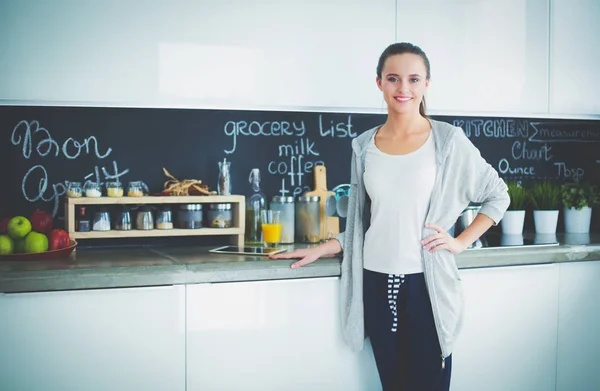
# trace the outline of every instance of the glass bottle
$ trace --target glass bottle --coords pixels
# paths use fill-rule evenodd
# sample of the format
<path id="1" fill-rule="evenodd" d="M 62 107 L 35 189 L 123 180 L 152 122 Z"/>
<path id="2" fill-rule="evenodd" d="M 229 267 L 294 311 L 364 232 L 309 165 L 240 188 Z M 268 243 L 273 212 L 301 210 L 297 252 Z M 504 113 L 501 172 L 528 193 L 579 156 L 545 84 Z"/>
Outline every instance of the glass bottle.
<path id="1" fill-rule="evenodd" d="M 87 212 L 85 206 L 79 206 L 77 209 L 75 225 L 75 230 L 79 232 L 89 232 L 91 229 L 91 221 L 90 216 Z"/>
<path id="2" fill-rule="evenodd" d="M 227 162 L 225 157 L 222 162 L 218 162 L 219 168 L 218 185 L 217 187 L 218 195 L 225 195 L 223 196 L 231 195 L 230 167 L 231 162 Z"/>
<path id="3" fill-rule="evenodd" d="M 260 189 L 260 172 L 258 168 L 251 169 L 249 180 L 252 190 L 246 201 L 246 213 L 245 236 L 245 240 L 247 244 L 256 245 L 263 245 L 262 235 L 261 218 L 261 213 L 266 207 L 266 198 L 264 194 Z"/>

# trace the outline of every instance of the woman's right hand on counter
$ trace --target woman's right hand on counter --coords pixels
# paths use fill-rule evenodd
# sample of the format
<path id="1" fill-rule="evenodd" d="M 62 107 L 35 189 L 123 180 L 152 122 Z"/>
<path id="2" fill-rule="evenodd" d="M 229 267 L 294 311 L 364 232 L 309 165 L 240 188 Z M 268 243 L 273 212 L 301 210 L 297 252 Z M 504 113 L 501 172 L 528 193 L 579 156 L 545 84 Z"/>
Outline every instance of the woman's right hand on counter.
<path id="1" fill-rule="evenodd" d="M 269 257 L 271 259 L 287 259 L 300 258 L 300 260 L 291 264 L 291 268 L 294 269 L 314 262 L 322 256 L 335 255 L 343 250 L 339 241 L 335 239 L 333 239 L 316 247 L 300 249 L 297 249 L 290 252 L 274 254 Z"/>

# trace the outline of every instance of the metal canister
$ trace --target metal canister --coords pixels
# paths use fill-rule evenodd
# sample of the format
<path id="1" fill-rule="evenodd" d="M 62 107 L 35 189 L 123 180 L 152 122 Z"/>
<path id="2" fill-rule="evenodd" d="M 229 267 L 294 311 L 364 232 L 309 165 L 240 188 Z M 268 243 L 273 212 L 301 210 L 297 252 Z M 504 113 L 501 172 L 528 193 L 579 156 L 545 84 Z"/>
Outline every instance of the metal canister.
<path id="1" fill-rule="evenodd" d="M 280 221 L 282 226 L 281 231 L 281 239 L 280 243 L 285 244 L 289 244 L 294 243 L 295 221 L 295 209 L 294 198 L 290 196 L 273 196 L 270 206 L 270 209 L 276 211 L 280 211 Z"/>
<path id="2" fill-rule="evenodd" d="M 233 227 L 233 212 L 231 203 L 221 203 L 217 204 L 210 204 L 208 209 L 206 212 L 206 226 L 212 228 L 229 228 Z"/>
<path id="3" fill-rule="evenodd" d="M 296 242 L 305 243 L 318 243 L 321 241 L 320 222 L 320 197 L 316 196 L 301 196 L 297 198 L 295 206 L 295 234 Z"/>

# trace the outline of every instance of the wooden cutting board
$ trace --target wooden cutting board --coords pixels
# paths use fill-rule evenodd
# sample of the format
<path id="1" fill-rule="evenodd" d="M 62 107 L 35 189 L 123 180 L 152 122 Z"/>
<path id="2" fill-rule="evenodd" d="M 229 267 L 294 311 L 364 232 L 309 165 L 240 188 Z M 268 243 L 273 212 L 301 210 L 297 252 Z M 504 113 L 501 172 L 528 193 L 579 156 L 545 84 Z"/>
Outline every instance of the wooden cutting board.
<path id="1" fill-rule="evenodd" d="M 335 193 L 327 190 L 326 169 L 325 165 L 316 165 L 314 168 L 314 190 L 305 193 L 306 196 L 320 196 L 320 228 L 321 238 L 324 240 L 328 239 L 335 235 L 339 234 L 339 217 L 327 216 L 325 209 L 326 200 L 329 195 L 335 195 Z"/>

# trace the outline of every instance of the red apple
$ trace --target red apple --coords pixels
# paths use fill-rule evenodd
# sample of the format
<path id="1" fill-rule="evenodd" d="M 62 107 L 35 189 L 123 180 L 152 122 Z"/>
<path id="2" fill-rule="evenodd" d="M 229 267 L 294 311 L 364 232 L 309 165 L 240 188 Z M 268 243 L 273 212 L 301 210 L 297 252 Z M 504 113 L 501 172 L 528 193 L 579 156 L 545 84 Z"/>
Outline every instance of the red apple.
<path id="1" fill-rule="evenodd" d="M 7 217 L 0 220 L 0 235 L 4 235 L 7 234 L 8 221 L 9 222 L 11 218 L 12 217 Z"/>
<path id="2" fill-rule="evenodd" d="M 52 230 L 53 226 L 52 215 L 49 213 L 41 210 L 37 210 L 31 215 L 30 220 L 32 226 L 32 230 L 41 233 L 47 234 Z"/>
<path id="3" fill-rule="evenodd" d="M 67 232 L 61 229 L 52 229 L 49 234 L 48 237 L 49 246 L 49 250 L 56 250 L 68 247 L 70 243 L 70 238 Z"/>

